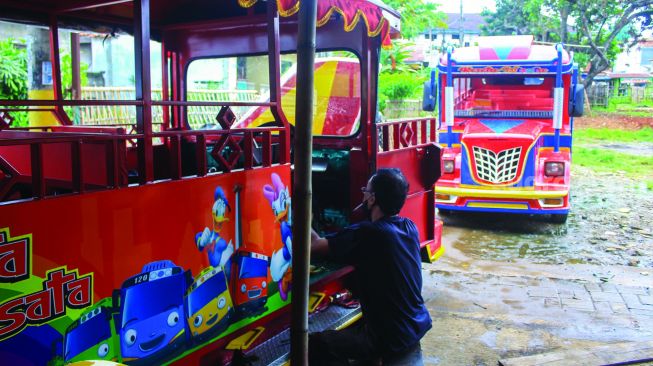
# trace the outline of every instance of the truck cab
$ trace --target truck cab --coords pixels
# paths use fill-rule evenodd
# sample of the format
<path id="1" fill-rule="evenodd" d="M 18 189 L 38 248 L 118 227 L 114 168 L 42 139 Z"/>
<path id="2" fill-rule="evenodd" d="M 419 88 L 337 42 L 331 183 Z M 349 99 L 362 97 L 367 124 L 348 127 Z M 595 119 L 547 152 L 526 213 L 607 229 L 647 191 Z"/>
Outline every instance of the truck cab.
<path id="1" fill-rule="evenodd" d="M 583 114 L 583 87 L 578 81 L 578 70 L 571 57 L 561 44 L 556 46 L 535 44 L 531 36 L 479 37 L 478 46 L 450 49 L 442 57 L 425 88 L 425 109 L 434 111 L 436 98 L 439 103 L 440 127 L 438 131 L 438 140 L 442 148 L 440 163 L 442 176 L 436 184 L 436 206 L 442 215 L 454 211 L 499 212 L 523 214 L 548 214 L 555 222 L 565 222 L 570 208 L 570 173 L 573 125 L 573 118 Z"/>

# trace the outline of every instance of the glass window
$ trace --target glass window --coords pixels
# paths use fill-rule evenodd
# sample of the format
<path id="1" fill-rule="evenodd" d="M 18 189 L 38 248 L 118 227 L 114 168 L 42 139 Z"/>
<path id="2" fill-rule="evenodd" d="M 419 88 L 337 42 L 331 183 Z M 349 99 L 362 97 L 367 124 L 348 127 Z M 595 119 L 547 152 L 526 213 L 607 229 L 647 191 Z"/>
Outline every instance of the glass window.
<path id="1" fill-rule="evenodd" d="M 319 52 L 315 60 L 314 120 L 313 129 L 314 135 L 336 136 L 347 136 L 355 134 L 359 128 L 361 107 L 360 90 L 360 63 L 353 53 L 347 51 Z M 269 102 L 269 93 L 268 60 L 267 55 L 223 58 L 199 59 L 190 63 L 186 77 L 187 87 L 187 100 L 192 101 Z M 296 85 L 296 71 L 297 63 L 295 54 L 286 54 L 281 56 L 281 109 L 290 123 L 295 125 Z M 237 119 L 232 128 L 252 128 L 273 125 L 275 120 L 268 106 L 256 106 L 254 107 L 231 107 Z M 192 129 L 205 129 L 220 128 L 215 119 L 221 107 L 188 107 L 188 122 Z"/>

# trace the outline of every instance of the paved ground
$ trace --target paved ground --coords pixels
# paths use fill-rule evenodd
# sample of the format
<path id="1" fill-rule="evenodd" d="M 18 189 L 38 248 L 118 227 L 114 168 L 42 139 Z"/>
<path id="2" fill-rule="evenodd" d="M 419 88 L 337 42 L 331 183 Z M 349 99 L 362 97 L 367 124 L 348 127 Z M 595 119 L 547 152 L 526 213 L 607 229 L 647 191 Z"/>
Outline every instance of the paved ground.
<path id="1" fill-rule="evenodd" d="M 452 249 L 439 262 L 424 266 L 424 296 L 433 319 L 433 328 L 421 343 L 424 365 L 497 365 L 498 359 L 569 349 L 590 347 L 612 343 L 634 341 L 648 341 L 653 339 L 653 275 L 640 268 L 620 266 L 566 265 L 537 265 L 525 262 L 507 263 L 469 259 Z"/>

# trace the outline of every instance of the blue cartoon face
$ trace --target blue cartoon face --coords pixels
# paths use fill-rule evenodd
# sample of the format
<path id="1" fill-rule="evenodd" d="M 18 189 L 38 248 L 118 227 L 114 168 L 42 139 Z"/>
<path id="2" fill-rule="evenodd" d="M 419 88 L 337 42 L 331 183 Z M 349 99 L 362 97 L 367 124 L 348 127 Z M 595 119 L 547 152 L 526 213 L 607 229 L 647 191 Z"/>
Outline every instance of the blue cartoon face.
<path id="1" fill-rule="evenodd" d="M 172 268 L 164 270 L 159 270 L 133 277 L 127 287 L 123 286 L 123 307 L 122 322 L 120 334 L 122 355 L 126 361 L 140 359 L 168 353 L 184 342 L 185 327 L 183 301 L 184 287 L 184 278 L 183 273 L 172 274 Z"/>
<path id="2" fill-rule="evenodd" d="M 228 219 L 225 215 L 226 210 L 227 206 L 224 200 L 223 199 L 219 199 L 214 202 L 212 209 L 213 218 L 216 223 L 221 223 L 225 221 L 228 221 Z"/>

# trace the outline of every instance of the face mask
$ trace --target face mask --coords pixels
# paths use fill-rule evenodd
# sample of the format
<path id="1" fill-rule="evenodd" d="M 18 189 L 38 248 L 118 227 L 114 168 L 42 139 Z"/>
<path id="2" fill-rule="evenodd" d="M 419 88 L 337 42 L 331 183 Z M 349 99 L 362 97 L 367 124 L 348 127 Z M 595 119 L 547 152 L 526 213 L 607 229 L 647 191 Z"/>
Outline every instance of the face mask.
<path id="1" fill-rule="evenodd" d="M 372 211 L 371 207 L 368 207 L 368 200 L 364 200 L 362 203 L 362 207 L 364 212 L 367 219 L 371 221 Z M 372 207 L 374 206 L 373 204 Z"/>

